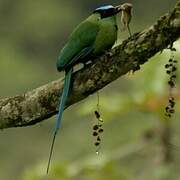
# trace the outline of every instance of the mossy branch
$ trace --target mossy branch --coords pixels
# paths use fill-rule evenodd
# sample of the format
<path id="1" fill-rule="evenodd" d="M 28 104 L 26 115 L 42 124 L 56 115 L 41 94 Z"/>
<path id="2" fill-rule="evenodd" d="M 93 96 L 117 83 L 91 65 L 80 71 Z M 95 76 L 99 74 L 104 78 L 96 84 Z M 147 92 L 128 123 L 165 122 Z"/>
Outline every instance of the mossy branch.
<path id="1" fill-rule="evenodd" d="M 160 18 L 155 24 L 141 32 L 135 34 L 130 38 L 122 42 L 123 43 L 98 58 L 94 60 L 92 64 L 78 71 L 73 74 L 73 80 L 71 94 L 66 105 L 68 107 L 77 102 L 78 102 L 92 94 L 131 70 L 135 71 L 150 58 L 157 53 L 162 51 L 175 41 L 180 37 L 180 0 L 178 2 L 173 10 Z M 2 99 L 0 101 L 0 129 L 15 127 L 32 125 L 49 118 L 57 113 L 59 95 L 61 95 L 63 87 L 63 79 L 60 79 L 23 94 L 8 98 Z"/>

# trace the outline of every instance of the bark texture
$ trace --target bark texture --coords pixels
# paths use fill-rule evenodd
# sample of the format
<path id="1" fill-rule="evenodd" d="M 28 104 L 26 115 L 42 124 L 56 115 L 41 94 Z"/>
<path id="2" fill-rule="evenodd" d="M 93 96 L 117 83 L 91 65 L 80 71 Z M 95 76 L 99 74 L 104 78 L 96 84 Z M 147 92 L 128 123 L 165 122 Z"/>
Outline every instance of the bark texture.
<path id="1" fill-rule="evenodd" d="M 122 42 L 122 44 L 107 52 L 99 58 L 93 60 L 92 64 L 78 71 L 73 74 L 73 80 L 71 90 L 71 94 L 65 107 L 67 107 L 85 98 L 125 74 L 131 70 L 135 71 L 140 69 L 140 65 L 144 64 L 148 59 L 169 46 L 180 37 L 180 1 L 178 1 L 174 9 L 170 12 L 159 18 L 155 24 L 141 32 L 135 34 L 130 38 Z M 50 117 L 57 113 L 58 104 L 63 88 L 63 79 L 60 79 L 33 90 L 20 95 L 3 99 L 0 100 L 0 129 L 15 127 L 32 125 L 49 118 Z"/>

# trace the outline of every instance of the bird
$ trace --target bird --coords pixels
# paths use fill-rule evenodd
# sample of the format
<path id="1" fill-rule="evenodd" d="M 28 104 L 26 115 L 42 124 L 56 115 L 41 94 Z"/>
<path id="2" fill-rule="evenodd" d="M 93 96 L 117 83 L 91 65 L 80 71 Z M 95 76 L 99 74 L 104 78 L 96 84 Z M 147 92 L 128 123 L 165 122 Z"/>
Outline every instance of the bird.
<path id="1" fill-rule="evenodd" d="M 59 72 L 64 71 L 65 73 L 64 88 L 60 99 L 59 108 L 52 143 L 50 150 L 50 153 L 47 168 L 47 173 L 48 175 L 52 155 L 53 151 L 54 144 L 57 133 L 60 128 L 62 116 L 65 106 L 68 97 L 70 92 L 69 92 L 71 84 L 71 80 L 73 71 L 73 67 L 77 64 L 82 63 L 86 65 L 90 58 L 99 56 L 108 50 L 112 48 L 117 39 L 117 34 L 118 28 L 116 18 L 116 16 L 121 10 L 120 6 L 107 5 L 103 5 L 95 9 L 92 14 L 79 24 L 70 35 L 67 41 L 64 46 L 61 50 L 58 57 L 56 65 Z"/>
<path id="2" fill-rule="evenodd" d="M 123 25 L 124 26 L 123 29 L 124 30 L 127 28 L 129 32 L 130 37 L 132 36 L 129 25 L 131 21 L 132 17 L 132 8 L 133 8 L 132 4 L 128 3 L 123 3 L 125 4 L 120 5 L 120 8 L 122 13 L 121 18 L 121 22 Z"/>

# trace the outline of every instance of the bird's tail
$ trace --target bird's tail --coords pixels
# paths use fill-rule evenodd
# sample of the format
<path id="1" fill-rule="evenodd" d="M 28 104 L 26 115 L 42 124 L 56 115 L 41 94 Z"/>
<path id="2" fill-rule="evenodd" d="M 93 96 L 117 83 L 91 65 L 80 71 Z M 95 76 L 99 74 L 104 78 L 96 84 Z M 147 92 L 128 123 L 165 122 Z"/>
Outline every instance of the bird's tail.
<path id="1" fill-rule="evenodd" d="M 66 69 L 65 76 L 65 81 L 63 90 L 62 95 L 60 101 L 59 107 L 59 111 L 57 117 L 55 129 L 53 138 L 51 147 L 50 152 L 47 168 L 47 173 L 48 175 L 51 159 L 53 151 L 53 147 L 54 147 L 55 140 L 57 133 L 60 128 L 62 116 L 65 106 L 65 104 L 67 100 L 70 87 L 72 72 L 73 69 L 71 68 L 67 70 Z"/>

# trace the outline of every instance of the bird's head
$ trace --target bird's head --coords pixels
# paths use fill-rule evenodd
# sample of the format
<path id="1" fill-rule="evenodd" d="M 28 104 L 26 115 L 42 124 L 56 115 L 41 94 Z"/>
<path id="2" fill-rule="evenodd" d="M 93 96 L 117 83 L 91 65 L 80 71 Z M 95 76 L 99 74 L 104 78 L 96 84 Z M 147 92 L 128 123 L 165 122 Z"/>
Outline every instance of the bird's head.
<path id="1" fill-rule="evenodd" d="M 113 16 L 120 12 L 122 10 L 121 7 L 122 6 L 117 6 L 115 7 L 111 5 L 104 5 L 106 6 L 102 6 L 96 9 L 95 10 L 93 13 L 99 13 L 101 16 L 101 18 L 105 18 Z"/>

